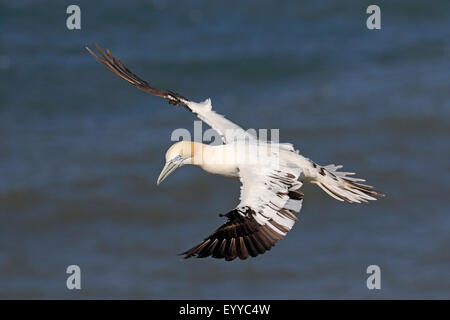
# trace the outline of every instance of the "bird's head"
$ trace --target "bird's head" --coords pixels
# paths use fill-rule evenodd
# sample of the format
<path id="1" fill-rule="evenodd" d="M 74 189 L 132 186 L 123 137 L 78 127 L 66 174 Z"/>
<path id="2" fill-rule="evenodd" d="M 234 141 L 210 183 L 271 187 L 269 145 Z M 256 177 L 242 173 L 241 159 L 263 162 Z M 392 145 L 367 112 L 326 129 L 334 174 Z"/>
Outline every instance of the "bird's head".
<path id="1" fill-rule="evenodd" d="M 165 155 L 166 163 L 159 176 L 157 182 L 158 185 L 172 173 L 176 169 L 186 164 L 192 164 L 192 160 L 194 156 L 195 151 L 201 144 L 189 141 L 181 141 L 172 145 L 168 150 Z"/>

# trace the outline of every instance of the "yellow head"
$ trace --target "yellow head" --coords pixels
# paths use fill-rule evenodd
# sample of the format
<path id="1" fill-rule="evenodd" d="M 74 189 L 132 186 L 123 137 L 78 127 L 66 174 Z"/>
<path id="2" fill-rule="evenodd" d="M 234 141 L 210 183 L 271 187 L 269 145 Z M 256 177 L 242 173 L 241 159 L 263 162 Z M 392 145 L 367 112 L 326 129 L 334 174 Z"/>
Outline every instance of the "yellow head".
<path id="1" fill-rule="evenodd" d="M 157 181 L 158 185 L 169 175 L 178 168 L 186 164 L 193 164 L 194 155 L 202 152 L 203 144 L 190 141 L 181 141 L 172 145 L 167 151 L 165 157 L 166 161 L 165 165 L 160 174 Z"/>

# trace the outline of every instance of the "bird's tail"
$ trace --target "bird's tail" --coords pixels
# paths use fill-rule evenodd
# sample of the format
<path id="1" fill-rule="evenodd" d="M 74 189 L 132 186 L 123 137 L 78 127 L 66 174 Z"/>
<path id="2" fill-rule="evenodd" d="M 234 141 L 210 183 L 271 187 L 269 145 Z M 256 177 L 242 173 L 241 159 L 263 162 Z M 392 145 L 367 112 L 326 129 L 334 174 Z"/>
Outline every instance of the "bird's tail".
<path id="1" fill-rule="evenodd" d="M 366 180 L 353 177 L 351 176 L 355 174 L 351 172 L 342 172 L 337 170 L 343 167 L 340 165 L 337 166 L 333 164 L 325 166 L 320 166 L 311 161 L 312 165 L 309 182 L 317 185 L 329 195 L 334 198 L 340 201 L 344 201 L 352 203 L 355 202 L 357 203 L 366 202 L 370 200 L 376 200 L 376 197 L 382 197 L 385 195 L 373 190 L 372 186 L 361 184 Z"/>

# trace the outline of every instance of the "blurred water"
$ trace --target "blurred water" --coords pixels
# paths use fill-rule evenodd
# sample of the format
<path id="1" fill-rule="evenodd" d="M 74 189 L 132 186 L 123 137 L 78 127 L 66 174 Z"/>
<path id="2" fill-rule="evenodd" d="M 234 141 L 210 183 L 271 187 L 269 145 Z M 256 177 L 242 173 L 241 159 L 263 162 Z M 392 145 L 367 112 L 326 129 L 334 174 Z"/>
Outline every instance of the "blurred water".
<path id="1" fill-rule="evenodd" d="M 288 3 L 232 1 L 222 3 L 207 1 L 130 1 L 118 3 L 78 1 L 82 11 L 82 31 L 68 31 L 65 26 L 67 1 L 4 1 L 0 3 L 0 298 L 256 298 L 450 298 L 449 173 L 450 105 L 450 3 L 446 1 L 377 1 L 382 10 L 382 30 L 370 31 L 365 28 L 365 10 L 371 1 L 293 1 Z M 245 261 L 192 260 L 180 262 L 176 254 L 199 242 L 225 220 L 217 216 L 238 204 L 239 183 L 203 173 L 197 168 L 183 167 L 157 189 L 156 182 L 174 128 L 193 128 L 194 117 L 184 110 L 174 108 L 125 84 L 91 58 L 83 48 L 95 41 L 109 49 L 142 77 L 196 100 L 212 97 L 214 109 L 247 128 L 280 128 L 281 140 L 293 142 L 305 155 L 321 164 L 336 163 L 355 171 L 388 196 L 384 199 L 367 205 L 340 204 L 312 186 L 306 186 L 304 206 L 298 224 L 270 253 Z M 82 269 L 82 291 L 75 292 L 66 290 L 66 266 L 77 263 Z M 366 268 L 373 263 L 382 268 L 382 290 L 375 292 L 366 289 Z"/>

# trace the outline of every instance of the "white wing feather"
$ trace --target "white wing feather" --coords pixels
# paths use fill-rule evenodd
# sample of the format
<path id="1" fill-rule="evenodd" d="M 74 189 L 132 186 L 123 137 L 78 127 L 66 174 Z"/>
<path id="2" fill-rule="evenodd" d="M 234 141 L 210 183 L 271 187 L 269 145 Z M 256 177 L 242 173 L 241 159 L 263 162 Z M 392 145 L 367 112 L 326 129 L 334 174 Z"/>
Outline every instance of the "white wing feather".
<path id="1" fill-rule="evenodd" d="M 240 203 L 237 208 L 250 207 L 255 213 L 254 217 L 259 224 L 263 225 L 267 225 L 277 232 L 284 236 L 292 227 L 297 219 L 293 214 L 289 214 L 286 210 L 291 210 L 296 212 L 300 211 L 302 204 L 302 199 L 291 199 L 288 192 L 297 190 L 303 185 L 298 179 L 302 170 L 298 167 L 291 167 L 280 165 L 277 160 L 277 157 L 273 157 L 272 161 L 268 165 L 260 166 L 241 166 L 239 169 L 240 180 L 242 184 L 241 189 Z M 281 230 L 271 223 L 272 220 L 288 230 Z"/>
<path id="2" fill-rule="evenodd" d="M 200 103 L 198 103 L 191 101 L 184 101 L 189 109 L 198 116 L 199 119 L 203 121 L 207 124 L 213 129 L 219 133 L 224 143 L 229 143 L 235 140 L 248 139 L 254 140 L 255 136 L 241 128 L 241 127 L 212 110 L 211 100 L 209 98 L 204 101 Z"/>

